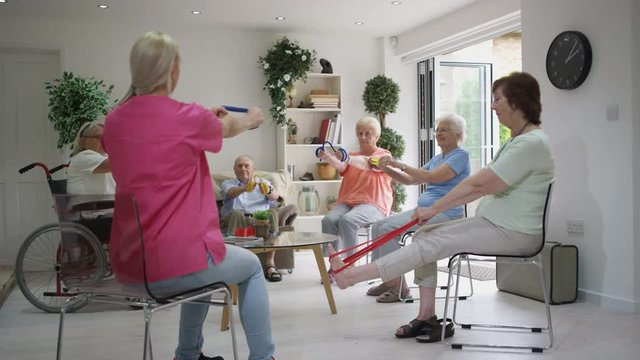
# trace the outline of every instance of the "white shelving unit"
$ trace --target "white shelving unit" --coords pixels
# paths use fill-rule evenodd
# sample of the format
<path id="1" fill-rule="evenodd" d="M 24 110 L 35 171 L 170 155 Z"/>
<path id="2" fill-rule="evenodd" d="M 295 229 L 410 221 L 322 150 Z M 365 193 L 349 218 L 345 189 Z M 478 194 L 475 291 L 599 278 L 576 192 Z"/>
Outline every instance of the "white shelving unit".
<path id="1" fill-rule="evenodd" d="M 297 81 L 294 85 L 296 92 L 292 102 L 293 107 L 286 109 L 286 117 L 294 120 L 297 126 L 297 144 L 287 144 L 287 133 L 286 128 L 277 128 L 277 162 L 278 168 L 288 169 L 287 165 L 295 165 L 295 177 L 292 183 L 297 190 L 286 201 L 292 204 L 298 204 L 298 195 L 303 186 L 313 186 L 319 195 L 319 208 L 317 214 L 305 214 L 300 208 L 295 224 L 296 228 L 300 231 L 306 231 L 321 232 L 321 220 L 327 212 L 326 200 L 328 196 L 337 196 L 341 181 L 338 174 L 334 180 L 319 180 L 318 172 L 316 168 L 317 159 L 314 152 L 321 144 L 304 144 L 304 138 L 319 137 L 321 129 L 322 120 L 338 115 L 342 115 L 342 90 L 341 75 L 333 74 L 309 73 L 306 82 Z M 335 108 L 296 108 L 301 101 L 308 105 L 311 90 L 327 90 L 331 94 L 340 96 L 339 106 Z M 343 120 L 340 124 L 338 141 L 333 145 L 337 148 L 341 146 L 343 137 Z M 298 179 L 307 172 L 313 173 L 314 181 L 305 181 Z"/>

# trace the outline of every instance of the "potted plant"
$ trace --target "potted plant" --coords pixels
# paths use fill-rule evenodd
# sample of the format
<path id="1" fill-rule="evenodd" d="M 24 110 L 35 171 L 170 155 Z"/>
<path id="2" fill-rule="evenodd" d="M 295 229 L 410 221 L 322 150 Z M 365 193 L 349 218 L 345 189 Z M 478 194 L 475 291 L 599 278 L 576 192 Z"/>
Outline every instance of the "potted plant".
<path id="1" fill-rule="evenodd" d="M 114 85 L 107 86 L 102 80 L 97 80 L 93 77 L 87 78 L 79 77 L 70 72 L 64 72 L 61 78 L 57 78 L 50 82 L 46 82 L 45 87 L 50 100 L 48 104 L 49 110 L 48 119 L 54 124 L 54 128 L 58 133 L 57 147 L 61 149 L 64 145 L 73 143 L 79 129 L 84 123 L 94 121 L 101 115 L 106 115 L 112 108 L 114 104 L 110 102 L 110 96 Z"/>
<path id="2" fill-rule="evenodd" d="M 266 80 L 263 89 L 267 91 L 271 99 L 272 105 L 270 109 L 270 113 L 274 121 L 280 126 L 286 126 L 287 124 L 285 113 L 287 106 L 288 94 L 292 97 L 293 83 L 299 80 L 306 80 L 307 75 L 316 59 L 316 54 L 315 50 L 309 50 L 301 48 L 297 41 L 292 41 L 285 36 L 273 43 L 273 47 L 268 50 L 265 56 L 259 57 L 258 62 L 262 67 Z"/>
<path id="3" fill-rule="evenodd" d="M 258 210 L 253 213 L 255 235 L 266 239 L 270 229 L 271 210 Z"/>
<path id="4" fill-rule="evenodd" d="M 399 95 L 400 89 L 397 83 L 392 79 L 383 75 L 379 75 L 366 82 L 365 89 L 362 97 L 366 110 L 377 115 L 381 126 L 381 134 L 377 144 L 380 147 L 389 150 L 391 154 L 394 158 L 400 158 L 404 154 L 405 146 L 405 142 L 402 136 L 392 129 L 385 126 L 386 115 L 396 111 L 399 100 Z M 401 212 L 401 207 L 406 200 L 406 193 L 404 185 L 396 183 L 393 184 L 394 201 L 392 207 L 392 211 L 397 212 Z"/>

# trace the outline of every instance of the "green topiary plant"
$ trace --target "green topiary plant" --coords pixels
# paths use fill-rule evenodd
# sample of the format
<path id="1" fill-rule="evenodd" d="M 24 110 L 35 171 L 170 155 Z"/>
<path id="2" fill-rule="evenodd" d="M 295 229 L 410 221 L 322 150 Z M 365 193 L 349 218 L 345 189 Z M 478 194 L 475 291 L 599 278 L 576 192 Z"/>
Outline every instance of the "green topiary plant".
<path id="1" fill-rule="evenodd" d="M 262 67 L 266 80 L 263 88 L 268 92 L 272 102 L 270 113 L 274 121 L 280 126 L 286 126 L 286 121 L 285 111 L 287 106 L 287 98 L 291 93 L 293 83 L 298 80 L 306 80 L 307 75 L 316 59 L 316 54 L 315 50 L 302 49 L 296 41 L 291 41 L 285 36 L 275 42 L 273 46 L 264 57 L 259 57 L 258 62 Z"/>
<path id="2" fill-rule="evenodd" d="M 49 110 L 48 119 L 54 124 L 54 128 L 58 133 L 57 147 L 61 148 L 65 145 L 73 142 L 79 129 L 84 123 L 94 121 L 101 115 L 106 115 L 113 105 L 109 99 L 114 85 L 106 86 L 102 80 L 98 81 L 92 77 L 84 78 L 76 76 L 71 72 L 64 72 L 62 78 L 55 79 L 51 82 L 45 82 L 46 90 L 49 97 Z"/>
<path id="3" fill-rule="evenodd" d="M 385 122 L 386 114 L 395 112 L 399 101 L 399 95 L 400 89 L 397 83 L 390 78 L 383 75 L 379 75 L 366 82 L 365 89 L 362 97 L 366 111 L 376 114 L 380 121 L 381 127 L 385 129 Z"/>
<path id="4" fill-rule="evenodd" d="M 399 94 L 400 90 L 398 84 L 390 78 L 383 75 L 379 75 L 366 82 L 365 89 L 362 97 L 366 110 L 377 115 L 381 126 L 381 134 L 377 144 L 380 147 L 389 150 L 391 154 L 394 158 L 400 158 L 404 154 L 405 144 L 403 137 L 392 129 L 385 126 L 385 122 L 386 114 L 395 112 L 399 101 Z M 406 202 L 406 192 L 403 184 L 394 183 L 394 199 L 392 211 L 397 212 L 401 211 L 401 206 Z"/>

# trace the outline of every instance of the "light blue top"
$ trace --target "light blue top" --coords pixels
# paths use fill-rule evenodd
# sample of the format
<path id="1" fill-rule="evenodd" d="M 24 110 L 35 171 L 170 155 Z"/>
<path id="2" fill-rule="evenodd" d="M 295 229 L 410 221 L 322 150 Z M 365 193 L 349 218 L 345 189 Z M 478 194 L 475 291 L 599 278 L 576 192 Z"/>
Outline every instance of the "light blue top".
<path id="1" fill-rule="evenodd" d="M 486 166 L 509 186 L 506 190 L 496 194 L 484 196 L 479 204 L 476 214 L 485 218 L 495 224 L 504 228 L 529 234 L 541 234 L 544 205 L 549 184 L 554 179 L 554 160 L 548 138 L 542 130 L 537 129 L 515 137 L 501 147 L 491 163 Z"/>
<path id="2" fill-rule="evenodd" d="M 421 193 L 418 199 L 418 207 L 429 207 L 436 201 L 446 195 L 449 191 L 470 174 L 469 154 L 463 149 L 458 147 L 445 155 L 441 154 L 435 156 L 426 164 L 422 168 L 425 170 L 432 170 L 445 163 L 448 166 L 457 174 L 451 180 L 438 183 L 429 183 L 425 192 Z M 464 209 L 462 205 L 443 212 L 446 215 L 452 218 L 458 218 L 464 216 Z"/>
<path id="3" fill-rule="evenodd" d="M 240 211 L 246 214 L 252 214 L 258 210 L 268 210 L 273 206 L 277 206 L 278 200 L 270 200 L 260 192 L 259 183 L 271 184 L 268 180 L 256 176 L 255 178 L 256 185 L 251 192 L 245 192 L 232 199 L 228 199 L 227 196 L 228 191 L 232 188 L 240 186 L 245 186 L 246 184 L 237 179 L 230 179 L 223 182 L 221 186 L 221 191 L 224 198 L 223 202 L 223 206 L 221 210 L 221 217 L 224 218 L 230 215 L 234 211 Z"/>

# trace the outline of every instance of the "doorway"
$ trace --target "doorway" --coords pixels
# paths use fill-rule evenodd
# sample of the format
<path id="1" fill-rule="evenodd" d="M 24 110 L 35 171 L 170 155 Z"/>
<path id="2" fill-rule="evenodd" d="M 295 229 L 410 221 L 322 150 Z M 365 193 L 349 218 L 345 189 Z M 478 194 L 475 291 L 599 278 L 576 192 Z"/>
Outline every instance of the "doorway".
<path id="1" fill-rule="evenodd" d="M 466 137 L 461 147 L 469 152 L 472 175 L 490 162 L 500 146 L 510 138 L 510 131 L 500 124 L 491 110 L 491 86 L 494 80 L 515 71 L 521 71 L 522 64 L 521 39 L 521 31 L 515 31 L 468 47 L 419 62 L 418 67 L 419 108 L 418 113 L 419 128 L 424 135 L 420 137 L 420 163 L 424 164 L 441 151 L 436 145 L 434 136 L 435 120 L 440 114 L 457 113 L 467 120 Z M 476 202 L 468 205 L 468 217 L 475 214 Z M 424 191 L 424 185 L 420 191 Z"/>
<path id="2" fill-rule="evenodd" d="M 56 137 L 52 126 L 48 119 L 48 98 L 44 83 L 52 80 L 60 75 L 60 51 L 46 51 L 16 48 L 0 48 L 0 197 L 0 265 L 13 265 L 18 249 L 26 235 L 37 227 L 55 220 L 50 192 L 43 172 L 37 168 L 22 175 L 18 174 L 18 169 L 33 162 L 42 162 L 50 166 L 58 165 L 62 160 L 61 152 L 56 148 Z"/>

